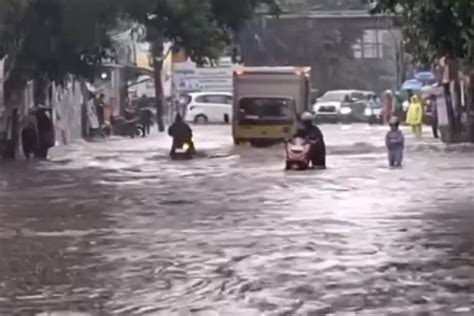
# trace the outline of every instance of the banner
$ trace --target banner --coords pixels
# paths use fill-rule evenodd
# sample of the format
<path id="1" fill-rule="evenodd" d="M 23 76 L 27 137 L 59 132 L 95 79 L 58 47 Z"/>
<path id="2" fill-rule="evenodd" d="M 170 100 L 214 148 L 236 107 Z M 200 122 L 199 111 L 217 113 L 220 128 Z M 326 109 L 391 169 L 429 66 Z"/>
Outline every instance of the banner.
<path id="1" fill-rule="evenodd" d="M 238 65 L 232 63 L 230 58 L 221 58 L 216 66 L 212 66 L 198 67 L 196 64 L 189 61 L 182 63 L 175 63 L 173 71 L 173 82 L 177 94 L 183 93 L 207 91 L 218 92 L 232 92 L 233 88 L 233 72 Z"/>

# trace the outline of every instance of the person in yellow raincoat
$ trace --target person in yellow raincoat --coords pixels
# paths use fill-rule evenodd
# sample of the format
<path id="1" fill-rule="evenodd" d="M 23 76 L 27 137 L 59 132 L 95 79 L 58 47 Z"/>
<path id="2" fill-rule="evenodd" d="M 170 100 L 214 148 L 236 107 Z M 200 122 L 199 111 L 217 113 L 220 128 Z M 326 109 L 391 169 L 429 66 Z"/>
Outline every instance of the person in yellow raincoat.
<path id="1" fill-rule="evenodd" d="M 408 125 L 412 127 L 413 132 L 417 138 L 421 138 L 422 136 L 423 113 L 423 108 L 420 100 L 417 96 L 413 96 L 409 105 L 406 122 Z"/>

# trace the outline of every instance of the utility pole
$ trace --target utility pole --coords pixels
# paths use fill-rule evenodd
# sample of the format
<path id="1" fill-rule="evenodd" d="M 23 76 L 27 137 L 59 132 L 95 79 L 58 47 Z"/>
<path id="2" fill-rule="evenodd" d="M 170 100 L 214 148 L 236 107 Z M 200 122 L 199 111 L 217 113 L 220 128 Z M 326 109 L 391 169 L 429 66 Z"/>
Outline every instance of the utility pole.
<path id="1" fill-rule="evenodd" d="M 3 58 L 4 59 L 0 59 L 0 115 L 5 108 L 4 99 L 4 69 L 5 59 Z"/>

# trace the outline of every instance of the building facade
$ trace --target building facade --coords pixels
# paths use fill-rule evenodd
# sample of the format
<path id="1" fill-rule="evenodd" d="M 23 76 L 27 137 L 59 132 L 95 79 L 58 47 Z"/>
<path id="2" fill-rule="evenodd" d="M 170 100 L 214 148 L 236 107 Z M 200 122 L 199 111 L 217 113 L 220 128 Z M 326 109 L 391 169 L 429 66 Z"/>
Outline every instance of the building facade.
<path id="1" fill-rule="evenodd" d="M 357 89 L 372 90 L 378 92 L 388 89 L 396 89 L 404 79 L 406 71 L 401 35 L 400 31 L 393 27 L 393 21 L 387 17 L 372 16 L 365 11 L 319 11 L 294 14 L 284 14 L 278 18 L 265 16 L 255 20 L 247 26 L 240 36 L 241 53 L 245 64 L 251 66 L 276 65 L 312 66 L 313 87 L 321 92 L 333 89 Z"/>

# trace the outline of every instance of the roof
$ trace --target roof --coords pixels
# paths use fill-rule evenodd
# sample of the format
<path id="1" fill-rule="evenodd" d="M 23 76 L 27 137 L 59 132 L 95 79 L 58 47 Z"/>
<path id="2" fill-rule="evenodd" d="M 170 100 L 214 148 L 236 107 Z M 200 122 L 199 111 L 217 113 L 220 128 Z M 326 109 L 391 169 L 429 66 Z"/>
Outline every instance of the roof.
<path id="1" fill-rule="evenodd" d="M 311 71 L 311 67 L 299 67 L 293 66 L 295 67 L 287 66 L 282 66 L 280 67 L 241 67 L 236 70 L 237 71 L 242 71 L 246 73 L 282 73 L 280 74 L 292 73 L 292 74 L 296 71 L 300 71 L 309 72 Z"/>
<path id="2" fill-rule="evenodd" d="M 329 94 L 329 93 L 333 94 L 334 93 L 351 93 L 357 91 L 355 90 L 329 90 L 325 92 L 325 94 Z"/>
<path id="3" fill-rule="evenodd" d="M 380 15 L 371 15 L 368 11 L 364 10 L 341 10 L 339 11 L 309 11 L 294 13 L 284 13 L 279 16 L 280 19 L 310 18 L 322 18 L 320 19 L 329 18 L 349 19 L 360 18 L 365 18 L 370 19 L 379 18 L 390 19 L 394 16 Z M 267 16 L 267 18 L 271 19 L 271 16 Z"/>
<path id="4" fill-rule="evenodd" d="M 233 94 L 229 92 L 225 92 L 219 91 L 221 92 L 215 91 L 204 91 L 202 92 L 197 92 L 185 93 L 188 95 L 196 97 L 198 96 L 209 95 L 221 95 L 232 96 Z"/>
<path id="5" fill-rule="evenodd" d="M 325 94 L 330 93 L 347 93 L 347 94 L 356 92 L 366 94 L 375 94 L 375 92 L 371 91 L 362 90 L 354 89 L 350 89 L 346 90 L 343 89 L 339 90 L 330 90 L 325 93 Z"/>

